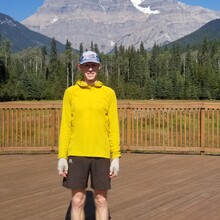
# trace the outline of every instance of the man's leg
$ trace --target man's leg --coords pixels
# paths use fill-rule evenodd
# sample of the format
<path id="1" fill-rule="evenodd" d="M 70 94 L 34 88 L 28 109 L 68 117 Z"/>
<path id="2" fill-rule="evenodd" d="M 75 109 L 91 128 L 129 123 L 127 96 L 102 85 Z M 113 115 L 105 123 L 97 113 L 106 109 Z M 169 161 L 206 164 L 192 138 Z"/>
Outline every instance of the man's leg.
<path id="1" fill-rule="evenodd" d="M 72 202 L 71 216 L 71 220 L 85 220 L 84 208 L 85 202 L 85 198 L 86 198 L 85 194 L 85 190 L 72 190 L 72 199 L 71 204 Z"/>
<path id="2" fill-rule="evenodd" d="M 96 213 L 96 220 L 107 220 L 109 219 L 108 208 L 107 195 L 107 191 L 100 190 L 96 190 L 94 191 L 95 197 Z"/>

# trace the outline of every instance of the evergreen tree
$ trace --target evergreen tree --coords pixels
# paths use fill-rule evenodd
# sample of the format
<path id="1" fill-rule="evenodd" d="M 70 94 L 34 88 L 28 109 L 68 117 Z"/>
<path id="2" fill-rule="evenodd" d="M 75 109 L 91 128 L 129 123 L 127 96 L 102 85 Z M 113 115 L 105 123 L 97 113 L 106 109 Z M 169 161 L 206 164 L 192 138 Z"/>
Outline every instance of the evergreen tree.
<path id="1" fill-rule="evenodd" d="M 139 49 L 140 54 L 144 57 L 145 57 L 147 53 L 144 47 L 144 45 L 142 41 L 141 41 Z"/>
<path id="2" fill-rule="evenodd" d="M 47 65 L 47 51 L 46 46 L 42 46 L 41 49 L 41 71 L 44 78 L 44 79 L 48 78 L 46 77 Z"/>
<path id="3" fill-rule="evenodd" d="M 72 66 L 73 54 L 71 44 L 67 39 L 66 43 L 66 47 L 64 53 L 64 60 L 66 67 L 66 86 L 69 87 L 70 85 L 70 81 L 72 86 L 73 85 L 74 79 L 73 67 Z"/>
<path id="4" fill-rule="evenodd" d="M 212 77 L 212 70 L 210 58 L 209 53 L 209 45 L 207 40 L 206 37 L 203 41 L 202 46 L 199 50 L 198 53 L 198 68 L 199 84 L 201 93 L 199 98 L 202 99 L 209 99 L 211 98 L 210 81 Z"/>
<path id="5" fill-rule="evenodd" d="M 153 77 L 151 78 L 156 79 L 159 74 L 158 71 L 158 64 L 157 59 L 160 53 L 160 49 L 158 45 L 154 44 L 154 45 L 151 52 L 151 56 L 149 62 L 150 77 Z"/>
<path id="6" fill-rule="evenodd" d="M 100 52 L 98 48 L 98 45 L 96 44 L 94 44 L 94 52 L 97 52 L 95 53 L 100 54 Z"/>
<path id="7" fill-rule="evenodd" d="M 90 48 L 91 51 L 94 51 L 94 46 L 93 41 L 91 41 Z"/>
<path id="8" fill-rule="evenodd" d="M 82 43 L 80 43 L 79 50 L 80 55 L 84 52 L 84 48 Z"/>
<path id="9" fill-rule="evenodd" d="M 193 56 L 192 51 L 189 46 L 187 49 L 187 51 L 185 56 L 183 59 L 183 71 L 184 89 L 184 99 L 198 99 L 199 97 L 198 76 L 196 69 L 197 69 L 196 66 L 197 66 L 195 58 Z"/>
<path id="10" fill-rule="evenodd" d="M 58 62 L 57 51 L 57 50 L 55 38 L 53 38 L 51 43 L 50 54 L 50 71 L 52 75 L 52 73 L 55 74 L 56 72 Z"/>
<path id="11" fill-rule="evenodd" d="M 55 38 L 53 38 L 51 44 L 49 59 L 48 74 L 47 80 L 44 92 L 42 95 L 44 99 L 55 99 L 58 97 L 60 97 L 60 87 L 63 87 L 63 81 L 64 83 L 66 78 L 65 76 L 65 72 L 64 70 L 61 76 L 60 72 L 60 68 L 61 70 L 63 68 L 63 64 L 61 62 L 58 58 L 58 56 Z"/>
<path id="12" fill-rule="evenodd" d="M 182 72 L 182 68 L 181 55 L 180 48 L 178 44 L 174 44 L 172 49 L 171 50 L 171 56 L 169 62 L 169 79 L 171 79 L 173 87 L 172 91 L 171 92 L 170 97 L 172 97 L 175 99 L 182 99 L 184 96 L 184 82 Z"/>

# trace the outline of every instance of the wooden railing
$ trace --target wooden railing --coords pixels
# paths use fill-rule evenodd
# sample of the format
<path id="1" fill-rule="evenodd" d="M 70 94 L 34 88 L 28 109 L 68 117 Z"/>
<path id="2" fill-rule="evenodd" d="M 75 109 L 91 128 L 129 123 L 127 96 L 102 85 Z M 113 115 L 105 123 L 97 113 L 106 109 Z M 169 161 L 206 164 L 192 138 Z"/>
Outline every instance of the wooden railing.
<path id="1" fill-rule="evenodd" d="M 169 102 L 163 101 L 130 102 L 118 101 L 118 107 L 120 128 L 121 140 L 121 150 L 127 151 L 171 152 L 204 153 L 220 153 L 220 103 L 214 102 Z M 19 103 L 0 103 L 0 153 L 44 152 L 57 152 L 58 146 L 59 132 L 62 106 L 60 102 L 55 102 L 50 104 L 41 102 Z"/>

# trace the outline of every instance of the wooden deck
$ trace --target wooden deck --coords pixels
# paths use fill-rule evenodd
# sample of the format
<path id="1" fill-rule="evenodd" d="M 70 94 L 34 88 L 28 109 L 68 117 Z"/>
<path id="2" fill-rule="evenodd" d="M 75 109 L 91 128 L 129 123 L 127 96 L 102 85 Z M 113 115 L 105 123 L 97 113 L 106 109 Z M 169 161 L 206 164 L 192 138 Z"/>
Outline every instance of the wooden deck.
<path id="1" fill-rule="evenodd" d="M 112 190 L 109 191 L 109 204 L 111 220 L 220 220 L 220 156 L 214 156 L 186 155 L 162 154 L 122 154 L 120 175 L 112 181 Z M 61 178 L 57 172 L 57 154 L 46 154 L 42 155 L 0 155 L 0 220 L 69 220 L 69 212 L 70 192 L 61 186 Z M 88 203 L 86 210 L 87 219 L 92 219 L 92 205 Z"/>

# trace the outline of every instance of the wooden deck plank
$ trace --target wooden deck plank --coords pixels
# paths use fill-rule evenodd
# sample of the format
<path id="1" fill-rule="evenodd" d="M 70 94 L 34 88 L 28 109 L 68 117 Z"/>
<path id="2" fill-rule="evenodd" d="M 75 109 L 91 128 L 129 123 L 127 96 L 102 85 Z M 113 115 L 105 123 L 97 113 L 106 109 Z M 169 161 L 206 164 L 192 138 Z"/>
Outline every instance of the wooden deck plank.
<path id="1" fill-rule="evenodd" d="M 220 156 L 214 156 L 186 155 L 162 154 L 129 154 L 122 154 L 120 170 L 120 175 L 112 181 L 112 189 L 109 193 L 109 207 L 112 220 L 199 220 L 215 220 L 220 219 Z M 68 220 L 68 211 L 70 199 L 70 192 L 61 186 L 62 179 L 57 172 L 57 154 L 46 154 L 42 155 L 0 155 L 0 219 L 9 220 Z"/>

